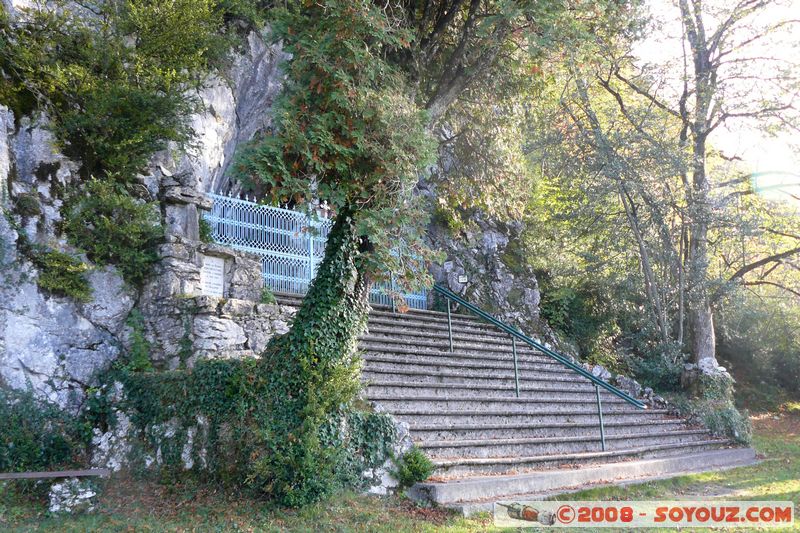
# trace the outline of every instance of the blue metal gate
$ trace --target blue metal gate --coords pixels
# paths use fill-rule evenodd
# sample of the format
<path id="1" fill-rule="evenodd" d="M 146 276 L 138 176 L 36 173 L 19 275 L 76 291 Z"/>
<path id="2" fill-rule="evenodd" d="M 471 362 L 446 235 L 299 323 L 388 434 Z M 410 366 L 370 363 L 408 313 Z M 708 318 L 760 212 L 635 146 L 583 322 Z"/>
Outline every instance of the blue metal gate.
<path id="1" fill-rule="evenodd" d="M 234 197 L 212 194 L 208 194 L 213 201 L 212 210 L 204 217 L 211 227 L 214 241 L 225 246 L 259 255 L 261 259 L 264 284 L 273 291 L 300 294 L 306 293 L 324 256 L 325 244 L 333 222 L 325 218 L 314 219 L 300 212 L 264 205 Z M 369 300 L 376 304 L 391 305 L 392 299 L 386 290 L 391 288 L 390 283 L 373 287 Z M 404 294 L 410 308 L 427 309 L 427 292 Z"/>

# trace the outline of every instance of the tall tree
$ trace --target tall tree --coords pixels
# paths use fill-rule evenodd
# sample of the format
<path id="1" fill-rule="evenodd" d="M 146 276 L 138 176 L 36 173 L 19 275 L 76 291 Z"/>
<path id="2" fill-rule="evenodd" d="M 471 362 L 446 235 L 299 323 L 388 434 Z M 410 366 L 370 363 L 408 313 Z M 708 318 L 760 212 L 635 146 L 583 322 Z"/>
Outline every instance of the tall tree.
<path id="1" fill-rule="evenodd" d="M 329 398 L 346 399 L 330 388 L 342 383 L 342 370 L 353 357 L 357 339 L 365 326 L 370 283 L 394 271 L 403 286 L 408 287 L 428 281 L 423 262 L 431 256 L 422 241 L 425 220 L 412 191 L 430 158 L 434 129 L 444 122 L 447 110 L 466 92 L 506 79 L 532 58 L 541 57 L 549 47 L 590 34 L 585 27 L 606 17 L 601 6 L 580 2 L 485 0 L 412 1 L 386 4 L 362 0 L 291 1 L 275 16 L 275 28 L 292 54 L 285 90 L 279 105 L 275 131 L 252 146 L 243 156 L 237 169 L 254 187 L 278 202 L 301 205 L 314 197 L 329 202 L 337 214 L 324 259 L 288 334 L 272 343 L 265 353 L 265 373 L 272 389 L 282 391 L 272 409 L 283 423 L 270 430 L 262 471 L 269 472 L 267 486 L 292 504 L 316 498 L 326 489 L 316 485 L 310 472 L 331 464 L 314 444 L 322 421 L 333 407 Z"/>
<path id="2" fill-rule="evenodd" d="M 800 21 L 766 16 L 779 2 L 744 0 L 734 3 L 703 0 L 679 0 L 671 8 L 681 33 L 673 42 L 675 59 L 649 63 L 637 57 L 636 40 L 598 40 L 597 56 L 591 61 L 574 62 L 562 106 L 586 145 L 590 146 L 595 167 L 615 188 L 639 256 L 645 292 L 662 338 L 684 344 L 700 367 L 713 371 L 716 367 L 713 307 L 728 283 L 747 283 L 747 274 L 765 266 L 774 266 L 799 252 L 791 232 L 784 231 L 781 249 L 753 247 L 745 262 L 723 272 L 712 263 L 722 241 L 735 225 L 740 234 L 744 226 L 731 220 L 731 200 L 754 192 L 748 186 L 748 173 L 730 155 L 715 149 L 712 136 L 717 130 L 748 125 L 770 131 L 797 131 L 800 119 L 797 107 L 800 69 L 792 56 L 775 52 L 774 44 L 791 38 L 790 29 Z"/>

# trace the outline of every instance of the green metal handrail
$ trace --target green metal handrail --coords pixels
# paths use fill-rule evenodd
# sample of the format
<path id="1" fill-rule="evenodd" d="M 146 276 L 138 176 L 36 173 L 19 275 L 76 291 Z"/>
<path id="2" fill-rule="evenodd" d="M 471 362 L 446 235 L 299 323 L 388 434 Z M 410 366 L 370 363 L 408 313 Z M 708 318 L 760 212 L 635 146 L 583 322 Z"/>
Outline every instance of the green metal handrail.
<path id="1" fill-rule="evenodd" d="M 450 324 L 450 316 L 449 301 L 454 301 L 476 315 L 489 322 L 496 327 L 509 334 L 514 339 L 518 339 L 555 360 L 571 370 L 591 381 L 597 387 L 601 387 L 627 402 L 629 404 L 641 409 L 647 409 L 647 405 L 592 374 L 582 367 L 570 361 L 567 357 L 548 348 L 520 332 L 470 303 L 448 289 L 435 284 L 432 289 L 448 299 L 448 324 Z M 597 394 L 598 408 L 600 408 L 599 389 Z M 450 344 L 452 352 L 452 333 L 450 333 Z M 514 376 L 518 384 L 518 376 Z M 602 430 L 602 414 L 601 416 L 601 432 Z"/>

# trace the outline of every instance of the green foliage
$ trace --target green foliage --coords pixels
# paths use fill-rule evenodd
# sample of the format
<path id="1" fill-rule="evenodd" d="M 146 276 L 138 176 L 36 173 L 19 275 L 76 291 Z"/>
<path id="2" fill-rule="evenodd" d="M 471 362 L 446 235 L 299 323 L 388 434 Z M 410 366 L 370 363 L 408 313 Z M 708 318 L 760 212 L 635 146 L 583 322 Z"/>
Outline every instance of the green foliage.
<path id="1" fill-rule="evenodd" d="M 226 21 L 241 21 L 249 28 L 261 29 L 266 22 L 266 17 L 269 10 L 273 7 L 274 3 L 270 0 L 219 0 L 216 4 L 218 10 L 222 12 Z"/>
<path id="2" fill-rule="evenodd" d="M 122 368 L 131 372 L 148 372 L 153 370 L 153 366 L 150 358 L 150 351 L 151 347 L 144 334 L 144 320 L 141 312 L 137 309 L 132 309 L 125 323 L 131 328 L 130 341 L 130 348 L 127 354 L 127 360 Z"/>
<path id="3" fill-rule="evenodd" d="M 161 235 L 157 211 L 149 205 L 140 205 L 127 195 L 125 187 L 132 184 L 153 153 L 166 148 L 171 141 L 185 147 L 192 137 L 189 119 L 199 102 L 196 93 L 207 73 L 224 58 L 231 43 L 224 23 L 237 17 L 227 11 L 235 2 L 219 3 L 215 0 L 121 0 L 80 2 L 57 0 L 46 5 L 18 9 L 18 16 L 11 22 L 4 9 L 0 21 L 0 101 L 12 107 L 18 118 L 37 109 L 45 111 L 60 150 L 81 164 L 81 175 L 89 181 L 83 198 L 79 191 L 70 191 L 63 224 L 71 242 L 84 249 L 91 260 L 104 264 L 116 264 L 129 284 L 140 284 L 156 259 L 155 246 Z M 20 212 L 33 214 L 33 207 L 29 201 Z"/>
<path id="4" fill-rule="evenodd" d="M 222 56 L 226 41 L 222 37 L 223 17 L 214 0 L 119 0 L 107 2 L 77 2 L 58 0 L 45 8 L 22 9 L 13 24 L 5 16 L 0 23 L 0 62 L 6 75 L 0 82 L 0 93 L 19 112 L 30 112 L 33 102 L 47 111 L 52 120 L 51 126 L 63 151 L 82 162 L 84 176 L 109 177 L 129 183 L 154 151 L 165 148 L 168 141 L 186 142 L 190 136 L 188 117 L 196 102 L 187 89 L 198 86 L 204 73 Z"/>
<path id="5" fill-rule="evenodd" d="M 400 489 L 407 488 L 430 477 L 436 467 L 433 463 L 419 448 L 415 446 L 401 457 L 397 462 L 397 467 L 391 474 L 398 480 Z"/>
<path id="6" fill-rule="evenodd" d="M 719 360 L 734 376 L 741 387 L 748 388 L 751 394 L 759 395 L 764 389 L 772 390 L 775 397 L 787 396 L 800 399 L 800 331 L 797 326 L 800 322 L 800 307 L 792 296 L 784 296 L 777 290 L 759 295 L 741 290 L 731 293 L 715 316 L 718 327 L 717 347 Z"/>
<path id="7" fill-rule="evenodd" d="M 345 450 L 340 447 L 326 447 L 322 436 L 325 425 L 341 406 L 351 402 L 360 388 L 358 377 L 360 362 L 356 352 L 358 336 L 365 330 L 368 310 L 366 282 L 356 268 L 359 244 L 355 224 L 346 211 L 338 215 L 328 239 L 325 256 L 314 281 L 288 333 L 272 340 L 262 356 L 259 372 L 269 393 L 262 410 L 255 414 L 258 425 L 264 428 L 254 459 L 250 480 L 253 487 L 262 491 L 288 506 L 300 506 L 323 498 L 337 488 L 337 468 L 345 458 Z"/>
<path id="8" fill-rule="evenodd" d="M 41 215 L 41 205 L 39 201 L 37 193 L 24 193 L 17 196 L 14 203 L 14 209 L 21 217 L 31 217 Z"/>
<path id="9" fill-rule="evenodd" d="M 269 389 L 261 374 L 258 361 L 250 360 L 207 360 L 198 362 L 193 369 L 152 373 L 134 372 L 126 368 L 115 368 L 106 377 L 106 385 L 90 397 L 94 425 L 101 427 L 112 425 L 109 399 L 114 393 L 113 382 L 122 382 L 126 396 L 116 407 L 127 413 L 142 437 L 142 456 L 159 447 L 162 451 L 161 475 L 163 480 L 184 477 L 182 453 L 187 446 L 189 430 L 196 432 L 190 452 L 196 466 L 194 476 L 198 480 L 240 486 L 244 482 L 252 482 L 259 477 L 265 436 L 274 427 L 270 422 L 269 406 L 275 402 L 278 392 Z M 366 481 L 361 475 L 364 470 L 378 467 L 390 456 L 395 434 L 393 422 L 387 415 L 356 411 L 350 407 L 340 405 L 328 412 L 318 429 L 319 446 L 325 449 L 342 450 L 336 456 L 338 460 L 330 472 L 331 478 L 321 480 L 332 490 L 338 488 L 363 489 Z M 263 495 L 263 486 L 255 485 L 256 492 Z M 165 431 L 168 425 L 173 431 Z"/>
<path id="10" fill-rule="evenodd" d="M 56 406 L 36 399 L 31 391 L 23 392 L 10 391 L 0 388 L 0 468 L 1 472 L 12 472 L 35 471 L 74 467 L 80 464 L 85 457 L 87 444 L 91 436 L 91 428 L 75 417 L 62 411 Z"/>
<path id="11" fill-rule="evenodd" d="M 670 398 L 682 414 L 692 420 L 703 424 L 716 434 L 730 438 L 741 444 L 749 444 L 752 437 L 752 430 L 747 411 L 740 412 L 733 403 L 733 382 L 730 378 L 722 376 L 714 377 L 706 375 L 701 375 L 696 388 L 699 392 L 694 398 L 681 395 Z"/>
<path id="12" fill-rule="evenodd" d="M 139 202 L 109 182 L 93 180 L 88 182 L 84 190 L 71 196 L 63 208 L 63 227 L 71 243 L 85 251 L 89 259 L 97 263 L 116 265 L 127 282 L 136 285 L 141 284 L 150 271 L 150 267 L 158 260 L 157 247 L 163 237 L 163 230 L 160 224 L 160 214 L 155 204 Z"/>
<path id="13" fill-rule="evenodd" d="M 402 73 L 385 59 L 390 52 L 407 48 L 412 35 L 388 11 L 366 0 L 351 1 L 331 0 L 314 3 L 291 2 L 275 13 L 273 28 L 293 57 L 286 67 L 287 81 L 277 108 L 275 133 L 256 141 L 241 155 L 235 168 L 240 179 L 275 203 L 299 205 L 314 197 L 331 203 L 337 215 L 326 245 L 325 257 L 289 333 L 273 340 L 262 355 L 260 374 L 269 393 L 262 408 L 253 414 L 261 429 L 249 477 L 250 485 L 288 506 L 300 506 L 323 498 L 340 485 L 339 469 L 348 452 L 343 446 L 325 446 L 326 425 L 342 406 L 351 402 L 360 388 L 356 338 L 364 331 L 367 317 L 368 280 L 379 279 L 394 272 L 402 288 L 411 288 L 430 280 L 423 262 L 432 256 L 422 239 L 426 220 L 413 192 L 419 173 L 433 157 L 433 140 L 426 128 L 427 116 L 415 104 Z"/>
<path id="14" fill-rule="evenodd" d="M 182 122 L 191 110 L 182 102 L 177 102 L 175 97 L 165 97 L 160 94 L 133 87 L 121 87 L 108 86 L 88 97 L 81 107 L 81 112 L 65 113 L 56 127 L 59 137 L 63 139 L 65 153 L 81 161 L 86 175 L 106 175 L 120 182 L 130 182 L 136 174 L 142 170 L 152 153 L 166 147 L 167 140 L 188 141 L 189 135 Z"/>
<path id="15" fill-rule="evenodd" d="M 347 210 L 357 226 L 358 235 L 368 243 L 359 257 L 360 269 L 380 279 L 394 272 L 400 285 L 417 286 L 430 280 L 423 263 L 432 255 L 422 239 L 427 218 L 413 190 L 422 170 L 434 157 L 434 142 L 426 127 L 426 114 L 416 106 L 402 73 L 384 57 L 391 51 L 407 48 L 412 37 L 387 11 L 367 0 L 328 0 L 314 3 L 288 2 L 286 8 L 274 10 L 273 28 L 276 36 L 282 38 L 293 59 L 286 65 L 287 81 L 277 105 L 274 134 L 259 139 L 240 155 L 234 171 L 248 186 L 265 195 L 271 203 L 301 205 L 313 197 L 327 201 L 336 211 Z"/>
<path id="16" fill-rule="evenodd" d="M 26 250 L 26 254 L 39 272 L 36 282 L 39 287 L 48 292 L 57 295 L 70 297 L 80 302 L 89 302 L 92 297 L 92 291 L 86 275 L 88 267 L 83 261 L 68 254 L 41 246 L 29 246 Z"/>
<path id="17" fill-rule="evenodd" d="M 380 467 L 391 455 L 396 433 L 392 417 L 372 412 L 359 411 L 351 407 L 346 407 L 334 412 L 320 428 L 320 440 L 323 447 L 343 450 L 338 455 L 335 470 L 334 486 L 338 489 L 365 490 L 371 479 L 363 477 L 364 471 Z"/>
<path id="18" fill-rule="evenodd" d="M 647 354 L 643 357 L 632 355 L 625 359 L 635 378 L 647 386 L 651 387 L 655 390 L 662 392 L 679 390 L 681 386 L 680 380 L 683 367 L 683 360 L 679 359 L 677 362 L 667 354 L 660 352 Z"/>
<path id="19" fill-rule="evenodd" d="M 201 241 L 205 243 L 213 243 L 213 229 L 211 225 L 205 218 L 201 216 L 198 221 L 199 227 L 199 236 Z"/>
<path id="20" fill-rule="evenodd" d="M 721 407 L 716 406 L 706 410 L 701 414 L 703 422 L 713 433 L 727 436 L 742 444 L 750 444 L 752 436 L 752 427 L 747 412 L 741 412 L 733 405 L 728 405 Z"/>
<path id="21" fill-rule="evenodd" d="M 264 287 L 261 292 L 260 299 L 260 303 L 267 304 L 272 304 L 276 303 L 276 299 L 273 293 L 269 287 Z"/>
<path id="22" fill-rule="evenodd" d="M 558 286 L 546 275 L 540 273 L 539 279 L 542 297 L 540 302 L 541 316 L 549 325 L 576 344 L 582 359 L 595 364 L 600 364 L 618 372 L 625 370 L 615 344 L 621 336 L 618 320 L 619 309 L 615 301 L 615 296 L 608 286 L 601 281 L 583 277 L 575 279 L 569 284 Z"/>

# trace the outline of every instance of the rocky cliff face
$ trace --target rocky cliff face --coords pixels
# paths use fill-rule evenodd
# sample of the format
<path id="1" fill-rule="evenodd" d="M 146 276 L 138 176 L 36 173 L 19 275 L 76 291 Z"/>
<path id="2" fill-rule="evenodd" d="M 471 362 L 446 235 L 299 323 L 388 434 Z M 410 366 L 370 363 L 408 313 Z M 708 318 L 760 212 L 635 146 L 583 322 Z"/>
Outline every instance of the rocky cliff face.
<path id="1" fill-rule="evenodd" d="M 64 157 L 54 145 L 45 116 L 23 117 L 15 122 L 12 112 L 0 105 L 0 201 L 4 215 L 0 220 L 0 385 L 20 389 L 31 387 L 37 394 L 73 411 L 80 409 L 87 388 L 95 384 L 95 376 L 109 367 L 127 345 L 132 330 L 125 321 L 134 305 L 144 311 L 147 338 L 152 343 L 152 355 L 166 367 L 176 367 L 180 340 L 206 354 L 225 344 L 228 348 L 252 353 L 272 335 L 286 327 L 287 316 L 274 309 L 261 309 L 267 320 L 248 319 L 257 311 L 252 305 L 249 314 L 239 306 L 220 308 L 185 303 L 197 284 L 202 255 L 198 227 L 199 211 L 208 204 L 202 192 L 227 190 L 231 186 L 223 177 L 237 146 L 269 123 L 270 107 L 282 84 L 279 66 L 285 55 L 279 45 L 269 45 L 257 33 L 251 33 L 232 57 L 228 70 L 209 79 L 201 93 L 202 111 L 191 118 L 197 136 L 192 150 L 181 154 L 169 149 L 155 155 L 149 168 L 139 178 L 152 198 L 160 200 L 168 239 L 161 251 L 163 258 L 150 282 L 140 292 L 126 286 L 114 268 L 95 268 L 88 274 L 94 297 L 86 305 L 42 292 L 36 284 L 37 270 L 16 251 L 21 231 L 30 241 L 72 252 L 57 230 L 64 191 L 76 180 L 79 164 Z M 258 300 L 260 276 L 258 262 L 218 249 L 229 265 L 229 273 L 236 276 L 232 297 Z M 39 206 L 36 213 L 21 213 L 14 209 L 20 196 L 35 197 Z M 245 336 L 231 318 L 232 314 L 247 316 L 246 323 L 257 322 Z M 5 8 L 23 7 L 25 2 L 4 2 Z"/>
<path id="2" fill-rule="evenodd" d="M 444 224 L 435 221 L 430 225 L 428 234 L 433 246 L 446 253 L 446 260 L 440 265 L 432 265 L 431 270 L 436 282 L 445 286 L 504 321 L 517 326 L 526 332 L 550 336 L 549 331 L 539 318 L 540 293 L 535 275 L 516 255 L 517 244 L 522 228 L 520 224 L 485 219 L 478 214 L 471 218 L 475 225 L 474 229 L 466 229 L 455 233 Z"/>

